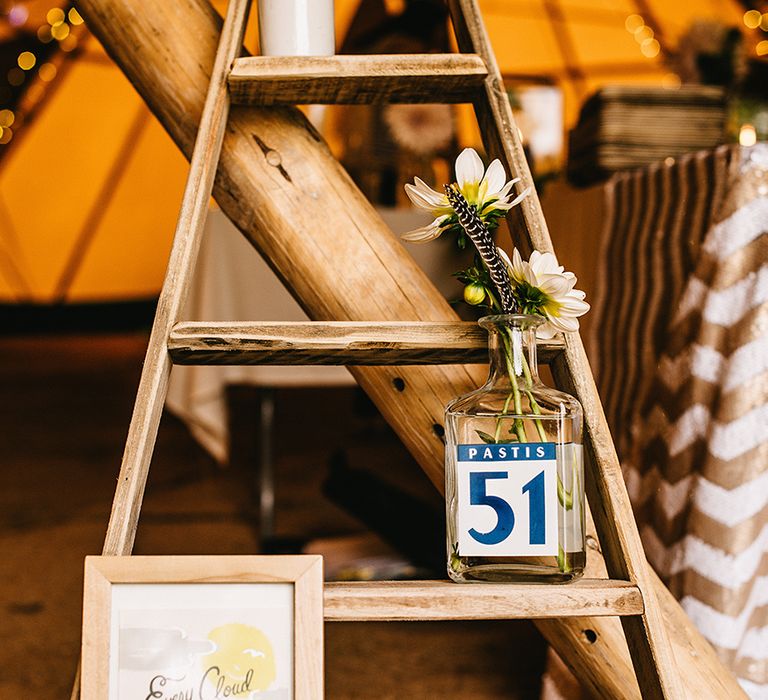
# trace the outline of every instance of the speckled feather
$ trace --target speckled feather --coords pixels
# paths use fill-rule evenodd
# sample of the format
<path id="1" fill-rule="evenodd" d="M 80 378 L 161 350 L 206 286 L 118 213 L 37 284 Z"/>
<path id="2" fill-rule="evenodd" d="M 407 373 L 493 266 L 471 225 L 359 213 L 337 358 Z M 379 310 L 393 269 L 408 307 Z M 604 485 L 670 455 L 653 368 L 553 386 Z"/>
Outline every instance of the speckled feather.
<path id="1" fill-rule="evenodd" d="M 504 313 L 513 313 L 515 304 L 512 293 L 510 279 L 506 266 L 498 253 L 497 248 L 486 226 L 455 185 L 445 185 L 445 191 L 449 202 L 456 213 L 459 222 L 473 243 L 489 272 L 491 279 L 498 291 L 500 304 Z"/>

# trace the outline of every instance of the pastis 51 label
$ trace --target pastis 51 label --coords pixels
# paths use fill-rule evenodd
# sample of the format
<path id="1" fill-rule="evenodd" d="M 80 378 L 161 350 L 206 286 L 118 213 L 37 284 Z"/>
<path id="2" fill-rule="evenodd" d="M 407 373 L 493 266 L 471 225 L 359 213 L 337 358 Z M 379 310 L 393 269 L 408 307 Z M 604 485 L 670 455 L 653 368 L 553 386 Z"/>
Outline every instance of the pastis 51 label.
<path id="1" fill-rule="evenodd" d="M 557 473 L 556 443 L 461 444 L 457 446 L 458 552 L 459 556 L 545 556 L 558 554 Z"/>

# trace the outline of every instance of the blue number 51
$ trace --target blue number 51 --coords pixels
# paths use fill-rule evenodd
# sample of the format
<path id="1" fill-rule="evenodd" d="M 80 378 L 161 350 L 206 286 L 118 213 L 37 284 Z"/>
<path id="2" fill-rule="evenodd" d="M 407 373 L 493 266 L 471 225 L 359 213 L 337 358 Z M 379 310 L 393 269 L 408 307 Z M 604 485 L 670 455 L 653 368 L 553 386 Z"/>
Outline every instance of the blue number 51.
<path id="1" fill-rule="evenodd" d="M 469 530 L 470 536 L 481 544 L 496 545 L 508 537 L 514 528 L 515 520 L 514 512 L 508 502 L 500 497 L 486 494 L 487 479 L 505 479 L 509 476 L 507 472 L 471 472 L 470 477 L 470 505 L 487 505 L 495 510 L 497 517 L 496 526 L 490 531 L 486 533 L 480 533 L 474 527 Z"/>
<path id="2" fill-rule="evenodd" d="M 470 477 L 470 505 L 486 505 L 494 509 L 497 516 L 497 522 L 494 528 L 486 533 L 482 533 L 473 528 L 468 531 L 471 537 L 481 544 L 492 545 L 498 544 L 507 538 L 513 530 L 515 523 L 515 514 L 507 501 L 500 497 L 487 494 L 487 480 L 492 479 L 504 479 L 508 478 L 508 472 L 471 472 Z M 529 544 L 544 544 L 546 531 L 545 522 L 545 505 L 544 472 L 541 472 L 522 487 L 522 494 L 528 494 L 529 501 L 530 523 Z"/>

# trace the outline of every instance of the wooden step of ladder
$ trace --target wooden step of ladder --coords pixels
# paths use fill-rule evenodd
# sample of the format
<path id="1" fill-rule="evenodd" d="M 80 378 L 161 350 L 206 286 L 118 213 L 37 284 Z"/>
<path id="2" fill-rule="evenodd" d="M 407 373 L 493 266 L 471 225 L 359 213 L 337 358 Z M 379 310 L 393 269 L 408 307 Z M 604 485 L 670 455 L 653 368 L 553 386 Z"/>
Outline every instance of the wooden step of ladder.
<path id="1" fill-rule="evenodd" d="M 159 300 L 126 445 L 103 552 L 106 556 L 131 554 L 145 486 L 173 361 L 182 364 L 440 364 L 482 361 L 486 351 L 485 334 L 472 324 L 336 323 L 283 324 L 180 322 L 198 251 L 231 103 L 266 105 L 305 102 L 473 102 L 489 153 L 500 158 L 509 172 L 522 176 L 523 186 L 530 182 L 530 175 L 498 69 L 486 35 L 476 0 L 448 0 L 461 54 L 452 55 L 298 58 L 239 57 L 250 0 L 230 0 L 196 141 L 166 277 Z M 641 692 L 645 699 L 681 697 L 671 651 L 649 579 L 647 566 L 609 435 L 580 340 L 574 335 L 541 347 L 542 359 L 550 362 L 559 387 L 576 395 L 584 405 L 587 428 L 588 495 L 611 580 L 589 579 L 561 585 L 482 584 L 460 585 L 443 581 L 364 583 L 328 583 L 325 592 L 326 620 L 427 620 L 618 616 L 622 620 Z M 533 195 L 520 206 L 524 221 L 522 247 L 552 248 L 537 198 Z"/>
<path id="2" fill-rule="evenodd" d="M 477 323 L 466 322 L 448 323 L 404 322 L 397 323 L 311 322 L 265 322 L 236 324 L 225 322 L 183 322 L 173 325 L 167 347 L 174 363 L 185 365 L 293 365 L 411 365 L 488 363 L 487 334 Z M 551 363 L 565 347 L 561 340 L 538 342 L 538 358 L 543 363 Z"/>
<path id="3" fill-rule="evenodd" d="M 421 103 L 439 101 L 445 103 L 472 102 L 480 92 L 487 77 L 487 68 L 481 57 L 473 54 L 407 54 L 366 56 L 354 55 L 311 57 L 272 57 L 258 56 L 236 59 L 227 80 L 233 103 L 242 105 L 321 104 Z"/>
<path id="4" fill-rule="evenodd" d="M 470 584 L 465 586 L 445 581 L 402 581 L 326 583 L 324 601 L 325 620 L 330 621 L 429 621 L 454 620 L 535 619 L 562 617 L 611 616 L 637 616 L 643 614 L 643 597 L 637 586 L 628 582 L 602 579 L 581 579 L 569 584 Z"/>

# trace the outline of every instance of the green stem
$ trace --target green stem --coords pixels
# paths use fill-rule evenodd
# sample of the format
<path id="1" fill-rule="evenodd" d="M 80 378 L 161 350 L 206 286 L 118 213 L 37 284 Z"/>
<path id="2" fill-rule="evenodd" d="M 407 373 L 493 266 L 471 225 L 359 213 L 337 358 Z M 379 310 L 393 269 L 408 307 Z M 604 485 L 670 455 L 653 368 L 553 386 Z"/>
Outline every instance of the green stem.
<path id="1" fill-rule="evenodd" d="M 522 402 L 516 375 L 511 360 L 511 349 L 506 334 L 502 334 L 505 352 L 505 361 L 509 378 L 512 386 L 512 393 L 516 415 L 522 416 Z M 524 427 L 520 418 L 516 418 L 514 422 L 514 430 L 519 442 L 523 443 L 526 442 L 526 437 Z"/>
<path id="2" fill-rule="evenodd" d="M 528 362 L 523 351 L 521 354 L 523 373 L 525 377 L 527 385 L 525 392 L 529 399 L 532 411 L 535 415 L 542 416 L 541 410 L 533 395 L 532 390 L 533 381 L 532 376 Z M 534 423 L 540 439 L 543 442 L 547 442 L 548 439 L 541 420 L 539 419 L 534 419 Z M 507 328 L 507 332 L 512 340 L 511 331 Z"/>
<path id="3" fill-rule="evenodd" d="M 541 420 L 537 418 L 534 421 L 539 437 L 542 442 L 547 442 L 548 439 Z M 540 409 L 530 389 L 525 392 L 528 395 L 532 410 L 535 415 L 541 416 L 542 414 Z"/>
<path id="4" fill-rule="evenodd" d="M 503 416 L 508 413 L 509 405 L 513 397 L 511 392 L 507 397 L 505 401 L 501 415 L 497 418 L 496 422 L 496 426 L 494 435 L 494 439 L 497 444 L 500 437 Z"/>
<path id="5" fill-rule="evenodd" d="M 571 510 L 573 506 L 573 498 L 576 491 L 575 472 L 571 491 L 567 491 L 559 474 L 557 477 L 557 489 L 558 499 L 561 505 L 567 510 Z M 532 387 L 533 382 L 529 364 L 523 354 L 522 363 L 523 371 L 528 387 Z M 525 390 L 531 405 L 532 411 L 535 415 L 542 416 L 541 410 L 532 393 L 530 388 Z M 533 419 L 539 436 L 542 442 L 546 442 L 548 438 L 544 429 L 541 419 Z"/>

